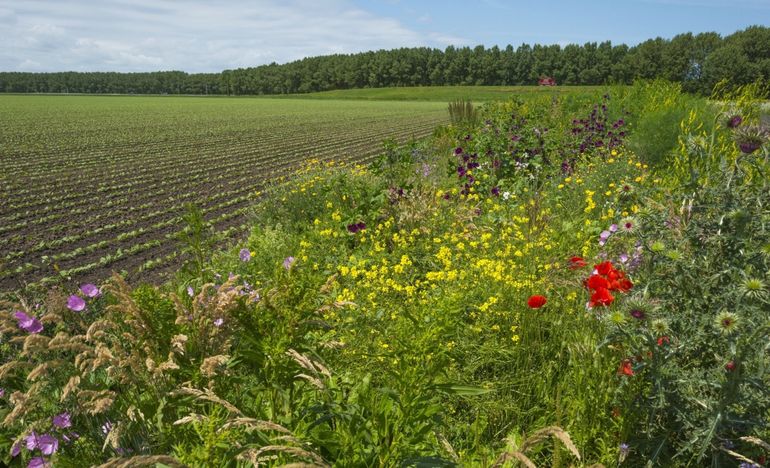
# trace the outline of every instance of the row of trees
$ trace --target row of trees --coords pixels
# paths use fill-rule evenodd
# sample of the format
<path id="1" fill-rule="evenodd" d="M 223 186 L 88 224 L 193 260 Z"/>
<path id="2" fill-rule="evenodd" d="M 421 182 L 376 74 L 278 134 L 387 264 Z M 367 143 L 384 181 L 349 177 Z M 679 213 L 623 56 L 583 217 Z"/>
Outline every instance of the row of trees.
<path id="1" fill-rule="evenodd" d="M 560 85 L 593 85 L 613 83 L 630 83 L 636 79 L 662 78 L 683 83 L 685 91 L 708 93 L 718 81 L 726 79 L 735 84 L 743 84 L 763 79 L 770 82 L 770 27 L 753 26 L 723 38 L 718 33 L 680 34 L 669 40 L 660 38 L 651 39 L 632 47 L 605 42 L 580 45 L 522 45 L 518 47 L 448 47 L 444 50 L 428 48 L 405 48 L 353 54 L 314 57 L 280 65 L 275 63 L 251 68 L 244 68 L 212 74 L 189 74 L 182 72 L 122 73 L 0 73 L 0 92 L 40 92 L 186 94 L 267 94 L 300 93 L 338 89 L 373 87 L 451 85 L 532 85 L 542 76 L 552 76 Z"/>

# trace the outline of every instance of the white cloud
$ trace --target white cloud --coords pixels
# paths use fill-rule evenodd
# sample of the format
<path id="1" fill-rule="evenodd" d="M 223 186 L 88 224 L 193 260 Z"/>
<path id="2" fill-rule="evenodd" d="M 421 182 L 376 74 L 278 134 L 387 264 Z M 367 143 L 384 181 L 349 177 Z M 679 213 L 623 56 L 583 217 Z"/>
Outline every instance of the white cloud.
<path id="1" fill-rule="evenodd" d="M 0 0 L 0 27 L 7 45 L 0 54 L 0 70 L 57 71 L 132 71 L 175 70 L 214 72 L 229 68 L 254 66 L 275 61 L 281 63 L 309 56 L 414 46 L 442 47 L 467 42 L 461 38 L 430 32 L 423 34 L 408 28 L 396 19 L 377 16 L 353 5 L 350 0 L 237 0 L 226 2 L 195 0 L 180 2 L 169 0 L 24 0 Z"/>

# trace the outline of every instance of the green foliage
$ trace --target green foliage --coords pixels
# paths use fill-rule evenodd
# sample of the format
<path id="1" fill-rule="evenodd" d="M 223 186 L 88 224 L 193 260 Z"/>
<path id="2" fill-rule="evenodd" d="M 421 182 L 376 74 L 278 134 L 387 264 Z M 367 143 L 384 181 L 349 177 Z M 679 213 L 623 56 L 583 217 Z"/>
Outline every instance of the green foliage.
<path id="1" fill-rule="evenodd" d="M 463 99 L 459 99 L 448 103 L 448 109 L 451 122 L 456 125 L 468 125 L 472 126 L 476 124 L 478 120 L 478 113 L 474 106 L 472 101 Z"/>

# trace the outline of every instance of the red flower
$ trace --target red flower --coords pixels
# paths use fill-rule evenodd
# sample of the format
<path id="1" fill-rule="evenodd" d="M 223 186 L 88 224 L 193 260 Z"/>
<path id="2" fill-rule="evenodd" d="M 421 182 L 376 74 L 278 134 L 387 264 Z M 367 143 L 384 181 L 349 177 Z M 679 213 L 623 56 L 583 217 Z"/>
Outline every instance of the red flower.
<path id="1" fill-rule="evenodd" d="M 631 361 L 630 359 L 624 359 L 621 364 L 618 370 L 618 374 L 620 375 L 633 376 L 634 374 Z"/>
<path id="2" fill-rule="evenodd" d="M 610 272 L 614 270 L 613 266 L 612 266 L 611 262 L 607 261 L 594 266 L 596 269 L 599 275 L 607 276 Z"/>
<path id="3" fill-rule="evenodd" d="M 670 340 L 668 336 L 662 336 L 657 339 L 657 344 L 658 346 L 662 346 L 665 342 L 665 344 L 670 344 Z"/>
<path id="4" fill-rule="evenodd" d="M 597 275 L 593 275 L 588 278 L 586 283 L 586 287 L 590 289 L 596 290 L 601 289 L 609 289 L 610 285 L 609 281 L 601 276 Z"/>
<path id="5" fill-rule="evenodd" d="M 569 259 L 569 268 L 574 270 L 577 269 L 584 267 L 587 265 L 586 261 L 582 258 L 580 257 L 574 256 Z"/>
<path id="6" fill-rule="evenodd" d="M 628 279 L 624 277 L 625 278 L 623 278 L 619 280 L 617 290 L 621 292 L 626 292 L 633 288 L 633 283 Z"/>
<path id="7" fill-rule="evenodd" d="M 607 288 L 598 288 L 591 296 L 589 304 L 589 307 L 595 307 L 596 305 L 609 306 L 614 301 L 614 297 L 612 296 Z"/>
<path id="8" fill-rule="evenodd" d="M 736 365 L 735 361 L 731 360 L 725 365 L 725 369 L 730 372 L 734 371 L 736 367 Z"/>
<path id="9" fill-rule="evenodd" d="M 530 308 L 537 309 L 545 305 L 547 301 L 546 297 L 545 297 L 541 295 L 533 295 L 528 299 L 527 303 Z"/>

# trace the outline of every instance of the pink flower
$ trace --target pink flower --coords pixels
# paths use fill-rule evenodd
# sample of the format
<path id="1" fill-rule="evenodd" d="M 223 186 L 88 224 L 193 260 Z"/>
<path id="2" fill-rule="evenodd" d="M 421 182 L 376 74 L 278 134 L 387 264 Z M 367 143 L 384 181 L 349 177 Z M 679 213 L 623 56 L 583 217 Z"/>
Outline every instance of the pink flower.
<path id="1" fill-rule="evenodd" d="M 90 283 L 80 285 L 80 289 L 83 294 L 88 297 L 91 298 L 99 297 L 101 294 L 101 292 L 97 286 Z"/>
<path id="2" fill-rule="evenodd" d="M 38 438 L 38 447 L 44 455 L 51 455 L 58 450 L 58 439 L 53 436 L 49 434 L 44 434 Z"/>
<path id="3" fill-rule="evenodd" d="M 85 309 L 86 305 L 85 301 L 80 297 L 76 295 L 71 295 L 67 302 L 67 306 L 70 310 L 74 311 L 79 312 Z"/>
<path id="4" fill-rule="evenodd" d="M 19 328 L 32 334 L 40 333 L 44 329 L 42 324 L 36 317 L 32 317 L 21 311 L 15 312 L 15 317 L 18 321 Z"/>
<path id="5" fill-rule="evenodd" d="M 27 468 L 47 468 L 51 466 L 43 457 L 35 457 L 30 460 L 28 464 Z"/>

